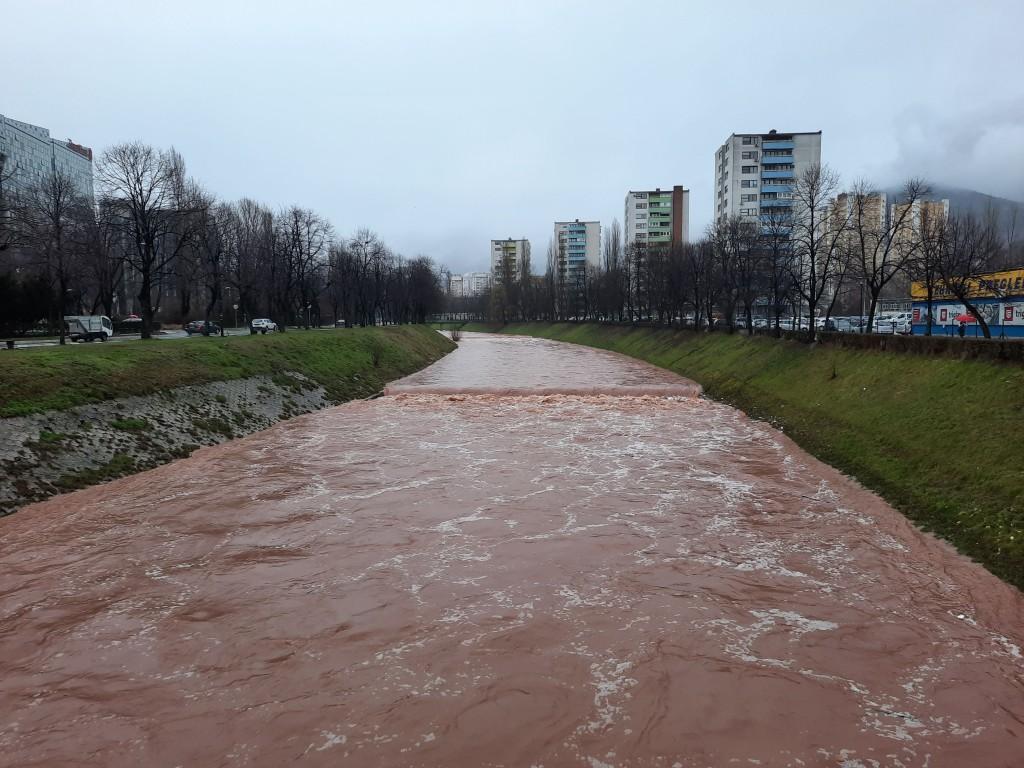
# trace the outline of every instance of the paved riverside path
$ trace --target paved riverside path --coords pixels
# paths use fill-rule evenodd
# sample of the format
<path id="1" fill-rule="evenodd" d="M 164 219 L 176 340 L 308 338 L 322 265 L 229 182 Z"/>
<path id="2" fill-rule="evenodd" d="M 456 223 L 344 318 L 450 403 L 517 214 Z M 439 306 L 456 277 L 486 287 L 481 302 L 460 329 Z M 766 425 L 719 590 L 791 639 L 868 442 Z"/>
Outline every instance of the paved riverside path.
<path id="1" fill-rule="evenodd" d="M 699 396 L 693 383 L 621 356 L 554 342 L 467 334 L 456 352 L 374 399 L 312 413 L 151 471 L 34 505 L 0 521 L 0 766 L 666 766 L 1024 766 L 1024 602 L 1019 592 L 914 527 L 881 500 L 799 450 L 779 432 Z"/>

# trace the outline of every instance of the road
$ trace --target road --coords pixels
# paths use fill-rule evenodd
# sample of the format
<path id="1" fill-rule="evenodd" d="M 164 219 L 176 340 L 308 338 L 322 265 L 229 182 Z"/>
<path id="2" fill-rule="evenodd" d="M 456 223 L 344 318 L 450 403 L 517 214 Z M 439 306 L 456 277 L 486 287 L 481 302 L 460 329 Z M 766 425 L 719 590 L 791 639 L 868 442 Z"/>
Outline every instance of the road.
<path id="1" fill-rule="evenodd" d="M 521 766 L 1016 766 L 1024 752 L 1024 601 L 1021 594 L 911 524 L 876 496 L 802 452 L 782 434 L 726 406 L 699 397 L 692 382 L 612 353 L 533 339 L 466 334 L 454 354 L 390 387 L 384 397 L 312 413 L 149 472 L 33 505 L 0 522 L 0 765 Z"/>
<path id="2" fill-rule="evenodd" d="M 33 337 L 16 338 L 16 347 L 20 349 L 55 346 L 59 346 L 59 340 L 55 338 L 34 339 Z M 154 337 L 162 340 L 175 339 L 204 338 L 200 335 L 190 336 L 183 330 L 169 330 L 156 333 Z M 141 339 L 140 334 L 116 334 L 105 343 L 115 343 L 129 341 L 137 341 Z M 246 335 L 250 332 L 248 328 L 225 328 L 225 336 Z M 79 343 L 73 343 L 69 341 L 67 346 L 79 346 Z"/>

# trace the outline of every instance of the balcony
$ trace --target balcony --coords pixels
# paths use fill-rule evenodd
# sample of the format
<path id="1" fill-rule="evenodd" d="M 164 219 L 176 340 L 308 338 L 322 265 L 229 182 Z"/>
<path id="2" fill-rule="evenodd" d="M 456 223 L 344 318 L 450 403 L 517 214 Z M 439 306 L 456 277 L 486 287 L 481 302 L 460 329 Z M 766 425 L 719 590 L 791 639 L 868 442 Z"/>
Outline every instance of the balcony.
<path id="1" fill-rule="evenodd" d="M 761 201 L 760 204 L 762 208 L 781 208 L 792 207 L 794 201 L 791 199 L 767 199 Z"/>
<path id="2" fill-rule="evenodd" d="M 794 191 L 794 185 L 788 180 L 776 180 L 762 184 L 762 193 L 789 193 Z"/>
<path id="3" fill-rule="evenodd" d="M 794 149 L 794 140 L 765 140 L 762 144 L 762 150 L 783 150 L 787 149 L 791 150 Z"/>
<path id="4" fill-rule="evenodd" d="M 763 179 L 794 179 L 794 170 L 775 171 L 763 170 L 761 177 Z"/>
<path id="5" fill-rule="evenodd" d="M 788 155 L 782 156 L 762 156 L 761 161 L 763 165 L 776 164 L 783 164 L 781 163 L 791 164 L 795 162 L 792 154 Z"/>

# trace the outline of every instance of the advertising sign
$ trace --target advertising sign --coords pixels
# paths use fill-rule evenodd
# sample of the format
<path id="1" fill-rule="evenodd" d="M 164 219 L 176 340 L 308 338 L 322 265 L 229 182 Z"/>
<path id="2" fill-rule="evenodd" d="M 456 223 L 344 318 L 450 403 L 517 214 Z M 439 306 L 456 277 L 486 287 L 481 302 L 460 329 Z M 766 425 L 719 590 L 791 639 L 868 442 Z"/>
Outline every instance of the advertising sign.
<path id="1" fill-rule="evenodd" d="M 989 273 L 966 279 L 967 298 L 975 298 L 1024 297 L 1024 268 L 1018 269 Z M 927 299 L 927 292 L 924 282 L 912 282 L 911 287 L 911 298 L 916 301 L 922 301 Z M 933 299 L 948 299 L 953 297 L 953 293 L 940 281 L 939 285 L 934 286 Z"/>
<path id="2" fill-rule="evenodd" d="M 1024 326 L 1024 302 L 1019 302 L 1015 303 L 1005 303 L 1001 305 L 1002 309 L 1002 324 L 1008 326 Z"/>

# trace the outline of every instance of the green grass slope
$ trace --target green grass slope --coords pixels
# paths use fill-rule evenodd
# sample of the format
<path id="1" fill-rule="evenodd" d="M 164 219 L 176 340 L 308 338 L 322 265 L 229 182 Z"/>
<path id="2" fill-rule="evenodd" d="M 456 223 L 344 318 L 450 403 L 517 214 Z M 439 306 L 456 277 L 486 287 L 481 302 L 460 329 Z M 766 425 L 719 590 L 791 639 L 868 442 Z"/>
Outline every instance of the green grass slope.
<path id="1" fill-rule="evenodd" d="M 16 416 L 136 395 L 145 395 L 174 387 L 295 371 L 323 385 L 332 401 L 341 402 L 375 393 L 387 382 L 421 368 L 454 349 L 454 344 L 424 325 L 399 327 L 301 331 L 265 335 L 128 342 L 28 349 L 0 353 L 0 417 Z"/>
<path id="2" fill-rule="evenodd" d="M 708 395 L 780 427 L 808 452 L 849 474 L 885 498 L 923 528 L 935 532 L 1009 582 L 1024 588 L 1024 368 L 981 361 L 966 361 L 808 345 L 761 337 L 580 324 L 528 324 L 503 326 L 500 331 L 555 339 L 621 352 L 676 372 L 702 384 Z M 495 330 L 494 326 L 466 325 L 465 330 Z"/>

